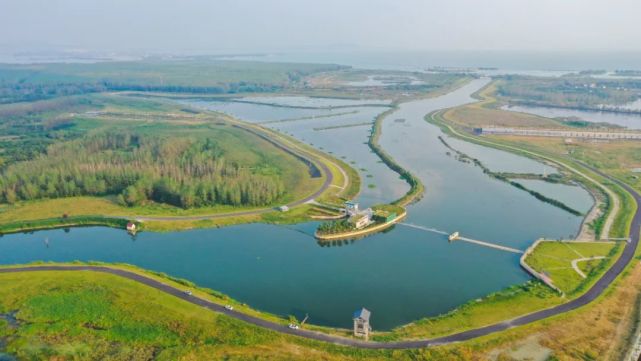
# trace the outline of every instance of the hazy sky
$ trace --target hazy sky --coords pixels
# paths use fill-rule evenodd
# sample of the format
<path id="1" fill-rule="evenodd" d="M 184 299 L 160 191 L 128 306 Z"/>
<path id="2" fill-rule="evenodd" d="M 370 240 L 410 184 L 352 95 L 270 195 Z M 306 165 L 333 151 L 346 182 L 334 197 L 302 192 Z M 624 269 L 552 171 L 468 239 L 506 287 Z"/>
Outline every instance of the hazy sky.
<path id="1" fill-rule="evenodd" d="M 641 50 L 641 0 L 337 0 L 25 0 L 0 0 L 0 47 L 11 50 L 38 49 L 62 46 L 95 50 L 110 50 L 214 53 L 313 50 L 383 49 L 434 50 Z"/>

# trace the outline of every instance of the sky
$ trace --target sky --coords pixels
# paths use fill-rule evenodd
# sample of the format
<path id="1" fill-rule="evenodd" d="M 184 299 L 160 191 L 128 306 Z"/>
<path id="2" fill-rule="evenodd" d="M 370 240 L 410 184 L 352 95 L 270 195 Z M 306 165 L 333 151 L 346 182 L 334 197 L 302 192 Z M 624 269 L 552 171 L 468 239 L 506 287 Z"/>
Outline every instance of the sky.
<path id="1" fill-rule="evenodd" d="M 30 51 L 60 49 L 79 49 L 97 51 L 187 53 L 213 54 L 294 51 L 370 50 L 530 50 L 641 51 L 641 0 L 515 0 L 308 0 L 0 0 L 0 48 L 6 51 Z"/>

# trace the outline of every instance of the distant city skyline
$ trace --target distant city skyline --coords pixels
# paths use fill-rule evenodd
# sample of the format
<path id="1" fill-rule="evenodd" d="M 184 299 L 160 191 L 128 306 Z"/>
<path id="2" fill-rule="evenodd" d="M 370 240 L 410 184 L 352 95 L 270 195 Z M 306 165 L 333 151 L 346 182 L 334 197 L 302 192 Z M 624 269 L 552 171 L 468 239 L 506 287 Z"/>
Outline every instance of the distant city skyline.
<path id="1" fill-rule="evenodd" d="M 4 51 L 48 51 L 76 49 L 86 51 L 143 53 L 237 53 L 260 52 L 373 50 L 446 50 L 603 51 L 641 51 L 641 28 L 638 24 L 641 2 L 630 0 L 611 2 L 595 0 L 488 0 L 482 3 L 470 0 L 435 1 L 431 0 L 332 0 L 318 1 L 296 0 L 185 0 L 114 0 L 108 1 L 86 0 L 10 0 L 0 3 L 0 48 Z"/>

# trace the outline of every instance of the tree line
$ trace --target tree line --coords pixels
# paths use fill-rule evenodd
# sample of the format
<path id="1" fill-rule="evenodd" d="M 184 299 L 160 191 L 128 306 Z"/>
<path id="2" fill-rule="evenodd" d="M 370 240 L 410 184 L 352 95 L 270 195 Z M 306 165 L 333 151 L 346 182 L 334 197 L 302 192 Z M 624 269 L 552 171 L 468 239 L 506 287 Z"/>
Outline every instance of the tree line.
<path id="1" fill-rule="evenodd" d="M 185 93 L 210 94 L 231 94 L 249 92 L 253 93 L 266 92 L 277 92 L 285 87 L 280 84 L 266 84 L 247 82 L 238 82 L 222 83 L 218 85 L 206 86 L 161 85 L 112 81 L 85 82 L 77 83 L 66 82 L 48 83 L 16 83 L 0 81 L 0 104 L 33 101 L 65 96 L 104 92 L 109 91 L 127 91 L 158 92 Z"/>
<path id="2" fill-rule="evenodd" d="M 354 225 L 344 218 L 340 220 L 332 221 L 325 222 L 320 224 L 317 229 L 318 234 L 324 235 L 341 233 L 351 231 L 355 229 Z"/>
<path id="3" fill-rule="evenodd" d="M 249 168 L 225 160 L 223 151 L 213 139 L 171 138 L 125 133 L 104 133 L 72 141 L 54 144 L 48 147 L 46 152 L 32 160 L 16 163 L 6 168 L 0 176 L 0 189 L 3 202 L 10 203 L 45 198 L 55 198 L 88 195 L 97 196 L 116 195 L 121 204 L 129 206 L 143 205 L 151 201 L 187 208 L 218 205 L 240 205 L 259 206 L 271 204 L 284 194 L 284 187 L 278 177 L 255 174 Z"/>

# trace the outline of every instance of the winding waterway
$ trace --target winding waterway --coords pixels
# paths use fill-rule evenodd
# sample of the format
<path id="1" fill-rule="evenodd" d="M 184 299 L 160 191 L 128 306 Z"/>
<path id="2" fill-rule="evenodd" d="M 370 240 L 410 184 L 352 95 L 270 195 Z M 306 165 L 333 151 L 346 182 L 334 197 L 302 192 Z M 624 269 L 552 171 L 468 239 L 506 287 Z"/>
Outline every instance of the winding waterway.
<path id="1" fill-rule="evenodd" d="M 377 330 L 388 329 L 424 317 L 446 312 L 463 303 L 530 279 L 518 266 L 518 255 L 464 243 L 448 243 L 445 236 L 403 226 L 358 241 L 321 247 L 311 236 L 318 223 L 312 222 L 291 226 L 252 224 L 224 228 L 165 233 L 144 232 L 133 238 L 120 230 L 98 227 L 43 231 L 27 234 L 6 235 L 0 238 L 0 264 L 28 263 L 35 260 L 58 261 L 89 260 L 129 263 L 191 280 L 200 285 L 221 291 L 256 308 L 284 316 L 292 314 L 300 318 L 309 313 L 309 322 L 322 325 L 350 327 L 352 311 L 363 306 L 372 311 L 372 325 Z M 445 96 L 406 103 L 384 121 L 381 145 L 404 166 L 419 176 L 426 185 L 426 195 L 421 201 L 409 207 L 409 222 L 448 231 L 460 231 L 463 235 L 522 249 L 541 236 L 556 238 L 576 234 L 582 219 L 538 200 L 528 194 L 487 176 L 478 167 L 457 161 L 439 141 L 440 130 L 424 121 L 424 115 L 434 110 L 470 102 L 470 95 L 488 82 L 481 78 Z M 363 169 L 363 202 L 371 203 L 393 199 L 407 189 L 398 176 L 382 165 L 365 145 L 369 127 L 352 127 L 327 130 L 313 130 L 329 120 L 344 124 L 372 121 L 376 114 L 385 109 L 359 109 L 357 119 L 332 120 L 327 118 L 270 124 L 275 128 L 291 133 Z M 523 158 L 502 155 L 517 169 L 524 162 L 525 168 L 540 169 L 543 165 Z M 282 114 L 252 113 L 253 121 L 281 119 Z M 571 192 L 580 204 L 589 196 L 585 191 Z M 491 161 L 496 153 L 475 148 L 477 153 Z"/>

